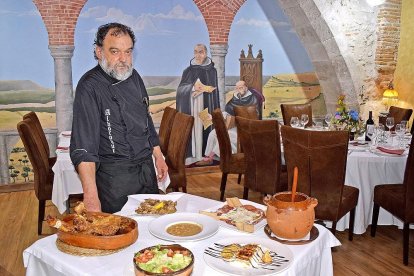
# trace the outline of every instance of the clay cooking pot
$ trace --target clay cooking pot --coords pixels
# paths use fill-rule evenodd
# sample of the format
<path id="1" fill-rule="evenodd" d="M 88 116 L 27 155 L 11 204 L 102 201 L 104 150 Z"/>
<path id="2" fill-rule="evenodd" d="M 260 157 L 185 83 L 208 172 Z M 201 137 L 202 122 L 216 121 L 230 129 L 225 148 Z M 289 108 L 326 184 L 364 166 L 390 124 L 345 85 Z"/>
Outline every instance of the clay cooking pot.
<path id="1" fill-rule="evenodd" d="M 318 203 L 317 199 L 308 196 L 302 193 L 296 193 L 294 201 L 292 203 L 292 193 L 289 191 L 278 193 L 272 196 L 269 196 L 264 199 L 264 202 L 267 206 L 266 216 L 267 222 L 270 228 L 275 235 L 281 238 L 288 239 L 300 239 L 305 237 L 309 233 L 313 226 L 315 217 L 314 209 Z"/>

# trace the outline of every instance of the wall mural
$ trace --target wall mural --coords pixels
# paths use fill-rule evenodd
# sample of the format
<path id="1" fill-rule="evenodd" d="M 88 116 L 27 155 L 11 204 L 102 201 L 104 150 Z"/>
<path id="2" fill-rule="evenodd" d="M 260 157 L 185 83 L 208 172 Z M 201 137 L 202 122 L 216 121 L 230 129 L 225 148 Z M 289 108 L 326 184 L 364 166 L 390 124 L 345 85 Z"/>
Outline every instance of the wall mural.
<path id="1" fill-rule="evenodd" d="M 164 108 L 168 106 L 176 107 L 176 97 L 183 71 L 190 65 L 190 61 L 194 56 L 194 46 L 199 43 L 209 46 L 208 30 L 201 14 L 192 0 L 142 0 L 136 1 L 90 0 L 84 5 L 77 23 L 75 35 L 75 49 L 72 61 L 74 91 L 79 79 L 85 72 L 96 65 L 93 55 L 93 40 L 98 26 L 110 22 L 120 22 L 129 26 L 134 30 L 137 40 L 134 56 L 134 66 L 143 78 L 150 96 L 150 109 L 155 123 L 160 122 Z M 262 73 L 262 90 L 265 100 L 262 118 L 280 117 L 280 103 L 312 103 L 314 115 L 324 115 L 326 111 L 323 94 L 313 67 L 305 51 L 287 18 L 274 0 L 248 0 L 241 8 L 234 18 L 229 37 L 229 47 L 225 62 L 226 88 L 226 102 L 234 96 L 236 82 L 240 80 L 240 54 L 243 49 L 247 55 L 248 45 L 252 44 L 253 56 L 257 56 L 260 49 L 263 56 Z M 0 131 L 16 130 L 16 125 L 27 111 L 36 111 L 44 128 L 55 127 L 54 76 L 53 61 L 48 48 L 48 39 L 47 32 L 39 13 L 31 0 L 16 1 L 5 0 L 0 3 L 0 36 L 8 39 L 7 43 L 0 43 L 0 59 L 2 63 L 0 70 Z M 23 145 L 19 141 L 10 156 L 10 166 L 18 169 L 10 169 L 10 174 L 17 175 L 11 178 L 10 182 L 24 182 L 29 179 L 21 173 L 28 171 L 21 149 Z M 209 50 L 206 55 L 211 57 Z"/>

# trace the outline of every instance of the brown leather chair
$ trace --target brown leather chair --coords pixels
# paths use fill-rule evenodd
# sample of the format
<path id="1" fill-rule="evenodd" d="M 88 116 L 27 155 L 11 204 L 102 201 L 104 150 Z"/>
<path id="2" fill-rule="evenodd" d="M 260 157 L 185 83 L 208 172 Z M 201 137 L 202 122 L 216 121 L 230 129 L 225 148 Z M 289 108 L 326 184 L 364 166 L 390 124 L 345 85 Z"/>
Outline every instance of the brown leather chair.
<path id="1" fill-rule="evenodd" d="M 222 176 L 220 190 L 221 191 L 220 198 L 221 202 L 224 198 L 224 196 L 227 179 L 228 174 L 244 174 L 246 166 L 243 153 L 232 153 L 230 140 L 223 116 L 221 110 L 218 108 L 212 112 L 212 119 L 216 133 L 220 151 L 220 168 L 222 172 Z M 248 189 L 244 188 L 243 198 L 247 200 L 248 193 Z"/>
<path id="2" fill-rule="evenodd" d="M 284 149 L 284 156 L 287 164 L 289 184 L 291 185 L 293 176 L 293 170 L 295 166 L 298 167 L 299 174 L 297 190 L 317 199 L 319 203 L 315 209 L 315 215 L 317 219 L 333 221 L 331 231 L 335 234 L 337 221 L 350 211 L 349 230 L 349 240 L 353 240 L 353 232 L 355 216 L 355 208 L 358 201 L 359 189 L 345 185 L 345 178 L 349 135 L 348 131 L 312 131 L 294 128 L 287 126 L 282 126 L 281 131 Z"/>
<path id="3" fill-rule="evenodd" d="M 27 118 L 17 124 L 17 128 L 24 145 L 26 151 L 33 168 L 34 176 L 34 187 L 36 196 L 39 200 L 38 215 L 38 235 L 41 235 L 42 229 L 42 223 L 44 219 L 46 200 L 51 200 L 54 174 L 49 165 L 48 156 L 41 138 L 36 129 L 35 123 L 29 118 Z"/>
<path id="4" fill-rule="evenodd" d="M 166 157 L 166 162 L 168 166 L 168 171 L 171 181 L 170 186 L 174 191 L 178 191 L 181 187 L 183 192 L 187 192 L 186 187 L 187 181 L 186 183 L 185 161 L 186 149 L 190 139 L 191 133 L 192 128 L 194 123 L 194 117 L 180 112 L 175 115 L 174 121 L 172 125 L 171 136 L 170 134 L 168 149 Z"/>
<path id="5" fill-rule="evenodd" d="M 371 230 L 371 236 L 374 237 L 376 233 L 377 224 L 380 206 L 381 207 L 400 219 L 403 223 L 403 261 L 404 265 L 408 265 L 409 245 L 410 223 L 414 223 L 414 172 L 413 168 L 414 164 L 414 138 L 411 143 L 405 169 L 404 179 L 402 184 L 384 184 L 375 186 L 374 193 L 374 203 Z"/>
<path id="6" fill-rule="evenodd" d="M 310 127 L 313 125 L 312 116 L 312 108 L 310 104 L 281 104 L 281 109 L 284 125 L 289 126 L 290 126 L 290 123 L 291 117 L 298 117 L 300 121 L 300 119 L 302 114 L 307 114 L 309 118 L 309 122 L 306 125 L 306 127 Z"/>
<path id="7" fill-rule="evenodd" d="M 160 147 L 163 154 L 166 155 L 168 151 L 168 145 L 172 128 L 172 127 L 177 110 L 173 108 L 167 106 L 164 110 L 164 112 L 161 121 L 159 131 L 159 135 Z"/>
<path id="8" fill-rule="evenodd" d="M 236 116 L 237 116 L 248 119 L 257 120 L 259 119 L 259 114 L 257 113 L 257 109 L 255 105 L 249 105 L 245 106 L 234 106 L 235 117 Z"/>
<path id="9" fill-rule="evenodd" d="M 31 119 L 33 124 L 34 124 L 35 129 L 37 132 L 40 138 L 42 144 L 46 152 L 48 157 L 49 163 L 50 168 L 52 168 L 56 161 L 56 157 L 50 157 L 50 151 L 48 143 L 46 137 L 39 119 L 35 112 L 31 111 L 23 116 L 23 120 L 29 118 Z"/>
<path id="10" fill-rule="evenodd" d="M 395 125 L 400 123 L 403 120 L 409 121 L 410 118 L 413 111 L 412 109 L 407 109 L 394 106 L 390 106 L 389 110 L 389 114 L 386 116 L 380 116 L 379 119 L 379 123 L 383 124 L 385 127 L 385 129 L 387 129 L 386 124 L 386 118 L 389 117 L 394 117 L 394 125 L 391 129 L 391 131 L 394 131 L 395 129 Z"/>
<path id="11" fill-rule="evenodd" d="M 246 163 L 245 177 L 244 186 L 255 191 L 272 195 L 278 192 L 286 191 L 287 187 L 287 173 L 282 171 L 281 156 L 281 149 L 279 127 L 278 121 L 274 120 L 263 121 L 246 119 L 241 117 L 236 117 L 236 124 L 244 152 L 244 156 Z"/>

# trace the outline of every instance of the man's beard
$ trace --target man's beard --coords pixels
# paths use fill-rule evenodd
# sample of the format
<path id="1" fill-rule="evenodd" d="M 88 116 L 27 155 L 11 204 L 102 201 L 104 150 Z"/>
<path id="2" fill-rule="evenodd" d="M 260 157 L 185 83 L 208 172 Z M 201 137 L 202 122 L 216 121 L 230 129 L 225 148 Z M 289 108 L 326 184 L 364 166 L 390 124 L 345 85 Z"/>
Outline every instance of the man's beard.
<path id="1" fill-rule="evenodd" d="M 126 80 L 128 78 L 132 75 L 133 68 L 132 65 L 127 65 L 129 64 L 123 63 L 123 64 L 121 62 L 117 63 L 117 64 L 121 63 L 122 65 L 126 66 L 129 68 L 123 73 L 118 73 L 116 69 L 115 70 L 116 63 L 115 66 L 110 66 L 104 56 L 102 56 L 102 58 L 100 62 L 99 63 L 101 67 L 107 74 L 116 79 L 120 81 Z"/>

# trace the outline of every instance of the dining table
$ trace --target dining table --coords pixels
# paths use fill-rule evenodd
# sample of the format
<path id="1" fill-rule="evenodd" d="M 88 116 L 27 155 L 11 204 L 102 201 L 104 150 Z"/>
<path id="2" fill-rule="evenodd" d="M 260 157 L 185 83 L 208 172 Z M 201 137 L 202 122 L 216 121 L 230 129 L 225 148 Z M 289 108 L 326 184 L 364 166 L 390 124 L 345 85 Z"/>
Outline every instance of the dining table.
<path id="1" fill-rule="evenodd" d="M 408 153 L 408 149 L 402 155 L 388 154 L 377 151 L 373 151 L 371 145 L 357 139 L 358 145 L 351 141 L 349 145 L 345 178 L 345 184 L 359 189 L 359 196 L 358 203 L 356 207 L 355 217 L 354 234 L 363 234 L 371 223 L 372 217 L 374 189 L 376 185 L 383 184 L 397 184 L 403 182 L 405 167 Z M 54 175 L 54 179 L 52 195 L 52 201 L 57 207 L 60 213 L 64 213 L 67 209 L 66 204 L 70 194 L 78 194 L 83 192 L 81 183 L 79 178 L 70 159 L 68 149 L 70 140 L 69 135 L 60 134 L 59 145 L 56 152 L 57 156 L 57 161 L 53 167 Z M 381 207 L 378 220 L 378 225 L 395 225 L 402 228 L 402 221 Z M 339 231 L 343 231 L 347 229 L 349 225 L 349 213 L 338 221 L 336 229 Z M 159 184 L 159 188 L 164 191 L 168 187 L 169 179 L 164 182 Z M 332 222 L 326 221 L 326 225 L 330 227 Z"/>
<path id="2" fill-rule="evenodd" d="M 255 228 L 253 234 L 240 231 L 230 225 L 224 225 L 220 224 L 214 232 L 194 240 L 182 240 L 177 243 L 190 250 L 194 255 L 194 266 L 192 275 L 202 276 L 227 275 L 226 269 L 231 269 L 231 275 L 272 275 L 276 273 L 280 275 L 333 275 L 332 248 L 341 245 L 337 238 L 325 227 L 315 224 L 318 235 L 305 243 L 297 245 L 290 245 L 270 239 L 264 231 L 263 225 Z M 224 203 L 219 201 L 185 193 L 178 192 L 162 195 L 142 194 L 129 196 L 128 201 L 118 214 L 134 219 L 138 224 L 138 238 L 134 243 L 120 251 L 106 256 L 78 256 L 61 252 L 56 245 L 57 238 L 56 234 L 40 239 L 23 251 L 23 260 L 27 276 L 37 275 L 117 275 L 134 275 L 134 265 L 133 260 L 134 254 L 142 249 L 155 245 L 176 244 L 176 241 L 154 234 L 161 229 L 154 229 L 164 216 L 148 216 L 136 214 L 135 210 L 144 199 L 155 198 L 175 201 L 177 212 L 169 216 L 179 218 L 183 216 L 188 216 L 187 220 L 201 216 L 206 217 L 214 222 L 211 227 L 220 222 L 198 213 L 202 210 L 213 210 L 221 207 Z M 286 265 L 279 269 L 264 271 L 259 269 L 238 267 L 226 262 L 220 258 L 213 258 L 207 254 L 207 248 L 218 242 L 224 243 L 238 240 L 260 244 L 266 244 L 277 253 L 284 252 L 286 259 Z M 250 204 L 265 211 L 265 206 L 253 202 L 243 201 L 243 204 Z"/>

